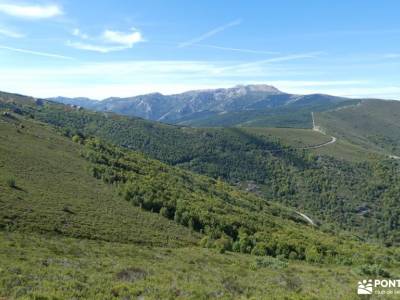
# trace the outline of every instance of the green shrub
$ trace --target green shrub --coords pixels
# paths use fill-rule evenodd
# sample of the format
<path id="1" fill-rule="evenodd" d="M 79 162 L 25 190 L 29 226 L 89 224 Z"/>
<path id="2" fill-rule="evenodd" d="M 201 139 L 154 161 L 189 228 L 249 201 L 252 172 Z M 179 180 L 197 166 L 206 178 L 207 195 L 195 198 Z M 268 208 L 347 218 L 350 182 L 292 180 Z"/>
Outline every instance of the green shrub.
<path id="1" fill-rule="evenodd" d="M 269 256 L 265 256 L 267 257 L 257 257 L 253 263 L 250 266 L 251 269 L 256 270 L 262 268 L 282 269 L 284 269 L 288 267 L 288 263 L 286 261 L 276 258 Z"/>
<path id="2" fill-rule="evenodd" d="M 163 217 L 171 219 L 171 217 L 172 217 L 170 212 L 168 208 L 167 207 L 163 207 L 159 210 L 161 211 L 159 212 L 162 217 L 163 215 Z"/>
<path id="3" fill-rule="evenodd" d="M 117 279 L 122 281 L 133 282 L 146 278 L 147 274 L 148 273 L 144 270 L 139 268 L 133 267 L 132 267 L 122 270 L 116 274 Z"/>
<path id="4" fill-rule="evenodd" d="M 252 249 L 251 254 L 259 256 L 263 256 L 266 255 L 267 251 L 267 247 L 265 243 L 261 242 L 257 242 L 255 247 Z"/>
<path id="5" fill-rule="evenodd" d="M 298 259 L 299 258 L 297 253 L 293 251 L 292 250 L 289 254 L 289 259 L 293 259 L 291 260 Z"/>
<path id="6" fill-rule="evenodd" d="M 323 256 L 318 250 L 315 246 L 311 246 L 307 248 L 305 252 L 306 260 L 307 261 L 313 263 L 321 263 L 323 259 Z"/>
<path id="7" fill-rule="evenodd" d="M 216 248 L 219 252 L 220 253 L 224 253 L 227 251 L 232 251 L 232 240 L 229 236 L 225 235 L 221 235 L 217 240 L 213 239 L 212 237 L 208 236 L 203 237 L 200 241 L 200 246 L 206 248 Z"/>
<path id="8" fill-rule="evenodd" d="M 9 186 L 11 188 L 16 188 L 16 180 L 13 178 L 11 177 L 7 179 L 6 182 L 7 186 Z"/>
<path id="9" fill-rule="evenodd" d="M 213 243 L 212 239 L 208 236 L 204 236 L 200 241 L 200 243 L 199 243 L 201 247 L 206 248 L 211 248 L 213 247 Z"/>
<path id="10" fill-rule="evenodd" d="M 232 250 L 235 252 L 240 252 L 240 245 L 239 241 L 235 241 L 232 246 Z"/>
<path id="11" fill-rule="evenodd" d="M 225 235 L 222 236 L 214 242 L 215 248 L 221 253 L 225 253 L 225 251 L 231 251 L 232 249 L 232 239 L 229 237 Z"/>
<path id="12" fill-rule="evenodd" d="M 72 141 L 75 143 L 82 143 L 82 137 L 78 135 L 74 135 L 72 138 Z"/>
<path id="13" fill-rule="evenodd" d="M 362 265 L 355 269 L 355 272 L 361 275 L 366 275 L 370 276 L 381 277 L 389 278 L 392 276 L 391 275 L 387 270 L 383 269 L 381 265 L 375 264 L 370 265 L 364 264 L 366 265 Z"/>
<path id="14" fill-rule="evenodd" d="M 250 238 L 246 233 L 242 233 L 239 238 L 239 242 L 240 252 L 243 253 L 251 253 L 253 246 L 252 242 Z"/>

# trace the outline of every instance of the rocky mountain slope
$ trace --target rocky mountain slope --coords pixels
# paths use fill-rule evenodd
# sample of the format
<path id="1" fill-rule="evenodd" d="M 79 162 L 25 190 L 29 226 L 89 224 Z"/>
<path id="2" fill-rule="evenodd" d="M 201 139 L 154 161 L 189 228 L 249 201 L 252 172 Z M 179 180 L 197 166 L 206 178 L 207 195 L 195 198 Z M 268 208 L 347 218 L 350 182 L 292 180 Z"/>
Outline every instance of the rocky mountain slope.
<path id="1" fill-rule="evenodd" d="M 100 101 L 92 100 L 85 98 L 68 98 L 60 97 L 49 99 L 60 103 L 80 106 L 98 111 L 109 111 L 124 115 L 141 117 L 147 119 L 170 123 L 179 123 L 193 125 L 210 125 L 225 126 L 224 122 L 228 118 L 232 119 L 228 125 L 238 125 L 230 123 L 238 117 L 234 114 L 240 113 L 246 117 L 239 118 L 243 122 L 259 118 L 259 113 L 264 111 L 277 113 L 278 108 L 286 114 L 295 110 L 307 108 L 316 110 L 333 107 L 351 101 L 351 99 L 320 94 L 304 95 L 297 95 L 285 93 L 272 86 L 266 85 L 239 85 L 232 88 L 190 91 L 174 95 L 164 95 L 157 93 L 126 98 L 110 98 Z"/>

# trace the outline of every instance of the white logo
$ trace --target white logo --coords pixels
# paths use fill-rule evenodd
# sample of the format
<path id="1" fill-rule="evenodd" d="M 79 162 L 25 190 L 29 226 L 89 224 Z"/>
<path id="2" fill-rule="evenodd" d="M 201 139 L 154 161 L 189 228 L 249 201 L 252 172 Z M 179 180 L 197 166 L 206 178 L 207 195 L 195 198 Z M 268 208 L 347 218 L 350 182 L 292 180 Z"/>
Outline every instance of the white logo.
<path id="1" fill-rule="evenodd" d="M 373 281 L 371 279 L 367 280 L 359 281 L 358 284 L 357 294 L 362 295 L 371 295 L 373 292 Z"/>

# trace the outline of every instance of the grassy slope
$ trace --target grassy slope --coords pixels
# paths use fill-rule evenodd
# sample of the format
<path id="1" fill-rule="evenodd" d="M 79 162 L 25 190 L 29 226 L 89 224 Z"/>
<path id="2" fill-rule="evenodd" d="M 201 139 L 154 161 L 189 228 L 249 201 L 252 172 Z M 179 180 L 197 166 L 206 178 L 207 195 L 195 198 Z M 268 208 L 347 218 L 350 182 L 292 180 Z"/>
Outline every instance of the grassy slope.
<path id="1" fill-rule="evenodd" d="M 325 155 L 333 157 L 340 160 L 345 160 L 351 162 L 361 162 L 371 160 L 369 159 L 378 157 L 383 158 L 383 156 L 379 153 L 366 149 L 359 145 L 356 145 L 349 141 L 342 138 L 338 138 L 336 142 L 327 146 L 316 149 L 310 150 L 314 153 L 320 155 Z"/>
<path id="2" fill-rule="evenodd" d="M 49 237 L 0 232 L 0 296 L 13 298 L 35 299 L 135 299 L 139 296 L 149 299 L 303 299 L 332 299 L 332 294 L 337 299 L 359 299 L 356 295 L 356 283 L 363 275 L 357 275 L 357 269 L 348 267 L 310 265 L 299 262 L 289 262 L 288 266 L 274 265 L 254 268 L 256 259 L 254 256 L 233 253 L 219 254 L 211 250 L 199 248 L 182 248 L 176 249 L 139 247 L 134 245 L 102 242 L 60 237 Z"/>
<path id="3" fill-rule="evenodd" d="M 1 116 L 0 121 L 0 227 L 28 231 L 59 233 L 75 237 L 145 243 L 161 245 L 169 243 L 177 245 L 187 245 L 196 241 L 196 236 L 189 231 L 156 215 L 144 212 L 115 197 L 114 187 L 103 184 L 90 176 L 87 171 L 88 163 L 79 155 L 81 147 L 62 137 L 49 127 L 37 122 L 20 119 L 14 120 Z M 6 180 L 11 177 L 15 178 L 17 186 L 16 190 L 6 185 Z M 21 123 L 25 128 L 20 128 Z"/>
<path id="4" fill-rule="evenodd" d="M 304 128 L 308 128 L 312 127 L 312 121 L 309 109 L 287 108 L 272 108 L 274 109 L 269 109 L 246 111 L 232 112 L 202 116 L 202 114 L 196 118 L 190 115 L 189 120 L 183 120 L 177 123 L 198 127 L 230 127 L 234 126 L 255 127 L 281 127 Z"/>
<path id="5" fill-rule="evenodd" d="M 400 117 L 400 102 L 396 101 L 366 100 L 359 105 L 346 107 L 342 109 L 324 112 L 316 114 L 317 118 L 317 123 L 328 130 L 332 134 L 344 139 L 371 151 L 380 153 L 400 155 L 400 126 L 398 121 Z"/>
<path id="6" fill-rule="evenodd" d="M 309 129 L 281 128 L 241 128 L 242 131 L 269 139 L 277 138 L 282 144 L 297 148 L 310 147 L 308 146 L 318 145 L 330 141 L 331 137 Z M 310 149 L 309 151 L 318 155 L 328 155 L 341 160 L 345 160 L 353 162 L 358 162 L 367 160 L 376 153 L 342 139 L 338 139 L 336 143 L 316 149 Z"/>
<path id="7" fill-rule="evenodd" d="M 324 143 L 330 141 L 330 137 L 314 131 L 307 129 L 280 128 L 241 128 L 246 132 L 253 134 L 257 134 L 259 136 L 267 138 L 278 138 L 281 142 L 295 148 L 300 148 Z"/>

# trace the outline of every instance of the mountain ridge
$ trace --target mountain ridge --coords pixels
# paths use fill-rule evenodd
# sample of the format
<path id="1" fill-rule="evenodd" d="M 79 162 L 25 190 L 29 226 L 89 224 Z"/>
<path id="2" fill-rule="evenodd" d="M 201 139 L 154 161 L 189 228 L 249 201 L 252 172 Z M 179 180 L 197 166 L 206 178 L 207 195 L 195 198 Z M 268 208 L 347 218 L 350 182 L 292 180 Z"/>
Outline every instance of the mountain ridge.
<path id="1" fill-rule="evenodd" d="M 59 99 L 82 100 L 86 100 L 99 102 L 111 100 L 129 99 L 137 97 L 147 96 L 151 95 L 168 96 L 175 96 L 185 94 L 189 94 L 201 92 L 211 92 L 218 91 L 231 90 L 247 88 L 254 91 L 267 91 L 279 93 L 284 93 L 277 88 L 271 85 L 263 84 L 247 84 L 249 85 L 242 84 L 238 84 L 234 86 L 229 88 L 212 88 L 198 89 L 188 90 L 180 93 L 164 94 L 160 92 L 154 92 L 132 96 L 124 97 L 116 97 L 112 96 L 101 99 L 95 99 L 88 97 L 68 97 L 60 96 L 50 97 L 47 99 L 55 99 L 59 98 Z"/>
<path id="2" fill-rule="evenodd" d="M 49 98 L 49 100 L 69 105 L 77 105 L 91 110 L 112 112 L 124 115 L 140 117 L 151 120 L 174 124 L 195 125 L 200 116 L 202 124 L 199 126 L 208 125 L 207 118 L 218 118 L 219 115 L 241 112 L 246 112 L 250 114 L 258 111 L 279 109 L 283 110 L 304 107 L 311 108 L 316 106 L 333 107 L 347 101 L 353 101 L 354 99 L 321 94 L 298 95 L 283 92 L 273 86 L 264 84 L 252 85 L 238 85 L 231 88 L 225 88 L 198 90 L 192 90 L 178 94 L 168 95 L 164 95 L 160 93 L 154 93 L 125 98 L 111 97 L 101 100 L 95 100 L 87 98 L 71 98 L 61 97 Z"/>

